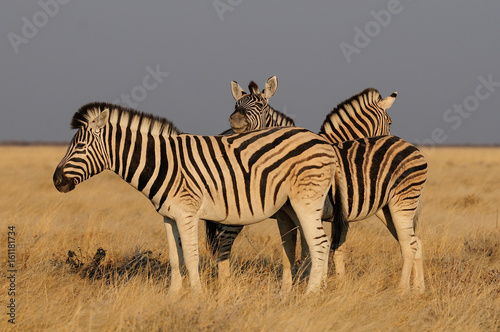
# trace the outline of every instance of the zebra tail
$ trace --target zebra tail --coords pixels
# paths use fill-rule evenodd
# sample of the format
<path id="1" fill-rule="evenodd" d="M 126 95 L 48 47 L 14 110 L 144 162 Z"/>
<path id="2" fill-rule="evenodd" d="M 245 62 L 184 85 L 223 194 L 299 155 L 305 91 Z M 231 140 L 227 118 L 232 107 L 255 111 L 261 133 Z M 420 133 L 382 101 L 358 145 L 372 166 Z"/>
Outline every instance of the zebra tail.
<path id="1" fill-rule="evenodd" d="M 422 196 L 420 196 L 418 202 L 418 203 L 413 220 L 413 224 L 414 230 L 416 233 L 419 220 L 420 215 L 422 208 Z"/>
<path id="2" fill-rule="evenodd" d="M 339 170 L 337 170 L 335 178 L 335 192 L 333 195 L 333 185 L 330 192 L 329 199 L 330 197 L 333 210 L 331 249 L 333 252 L 342 245 L 345 241 L 349 226 L 349 222 L 347 216 L 347 199 L 345 196 L 345 192 L 341 189 L 346 187 L 342 185 L 345 180 L 341 175 Z"/>

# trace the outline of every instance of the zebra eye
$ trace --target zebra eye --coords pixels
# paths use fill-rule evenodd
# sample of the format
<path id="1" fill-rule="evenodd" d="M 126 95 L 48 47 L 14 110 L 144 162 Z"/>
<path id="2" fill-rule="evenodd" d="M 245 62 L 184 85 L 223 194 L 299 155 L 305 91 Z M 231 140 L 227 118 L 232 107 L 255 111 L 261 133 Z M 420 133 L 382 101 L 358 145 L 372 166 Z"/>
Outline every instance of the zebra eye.
<path id="1" fill-rule="evenodd" d="M 83 149 L 85 148 L 85 144 L 83 143 L 80 143 L 76 144 L 75 148 L 78 149 Z"/>

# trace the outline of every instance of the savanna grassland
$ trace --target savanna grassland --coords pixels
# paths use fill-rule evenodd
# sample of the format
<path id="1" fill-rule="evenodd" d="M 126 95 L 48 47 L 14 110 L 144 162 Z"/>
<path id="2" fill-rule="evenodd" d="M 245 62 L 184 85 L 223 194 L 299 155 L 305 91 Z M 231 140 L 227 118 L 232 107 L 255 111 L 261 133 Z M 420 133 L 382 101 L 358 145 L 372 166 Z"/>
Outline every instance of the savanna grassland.
<path id="1" fill-rule="evenodd" d="M 106 172 L 79 185 L 72 193 L 60 194 L 52 185 L 52 173 L 67 148 L 44 146 L 0 146 L 0 245 L 1 251 L 0 286 L 0 329 L 24 331 L 156 331 L 210 330 L 215 331 L 308 331 L 328 330 L 349 331 L 500 331 L 500 148 L 423 148 L 430 170 L 418 232 L 423 242 L 426 290 L 424 295 L 401 295 L 396 289 L 402 265 L 398 244 L 378 220 L 372 219 L 352 224 L 347 241 L 348 254 L 346 280 L 338 280 L 330 273 L 326 287 L 320 294 L 304 297 L 305 281 L 298 281 L 291 295 L 283 296 L 279 293 L 281 273 L 281 249 L 277 226 L 271 221 L 248 227 L 237 240 L 231 262 L 234 276 L 230 282 L 221 285 L 217 282 L 215 266 L 206 249 L 204 237 L 200 231 L 200 247 L 204 295 L 199 299 L 185 292 L 178 299 L 166 298 L 169 282 L 167 245 L 162 220 L 146 198 L 112 173 Z M 15 325 L 7 323 L 10 281 L 7 264 L 8 226 L 15 226 Z M 105 249 L 105 255 L 95 255 L 99 248 Z"/>

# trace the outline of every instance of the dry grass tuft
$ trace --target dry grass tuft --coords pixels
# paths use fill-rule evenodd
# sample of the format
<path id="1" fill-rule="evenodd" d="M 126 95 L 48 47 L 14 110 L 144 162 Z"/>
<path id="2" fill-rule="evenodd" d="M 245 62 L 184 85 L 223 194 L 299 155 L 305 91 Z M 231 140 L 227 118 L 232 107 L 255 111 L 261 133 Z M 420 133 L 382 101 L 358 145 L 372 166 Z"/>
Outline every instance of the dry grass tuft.
<path id="1" fill-rule="evenodd" d="M 456 200 L 454 204 L 456 208 L 471 208 L 477 206 L 480 202 L 480 198 L 475 194 L 470 194 L 462 197 Z"/>
<path id="2" fill-rule="evenodd" d="M 205 247 L 203 235 L 200 240 L 201 274 L 205 292 L 198 299 L 185 290 L 178 298 L 168 298 L 169 274 L 168 253 L 162 220 L 147 199 L 111 173 L 104 173 L 82 184 L 73 192 L 64 195 L 57 192 L 52 185 L 52 172 L 65 151 L 64 147 L 2 147 L 0 151 L 0 173 L 2 181 L 0 208 L 0 246 L 3 254 L 7 244 L 7 226 L 14 225 L 16 230 L 16 326 L 8 325 L 5 313 L 0 320 L 0 330 L 100 331 L 215 330 L 237 331 L 246 330 L 306 331 L 323 330 L 355 331 L 359 330 L 390 331 L 500 331 L 500 230 L 498 219 L 500 149 L 438 148 L 427 152 L 430 172 L 418 229 L 424 245 L 425 276 L 427 289 L 423 295 L 398 293 L 397 286 L 402 265 L 398 244 L 378 220 L 373 219 L 352 224 L 347 241 L 348 256 L 346 279 L 338 280 L 331 274 L 321 294 L 304 297 L 305 281 L 297 276 L 292 293 L 285 296 L 278 292 L 282 273 L 280 241 L 276 224 L 270 221 L 246 228 L 236 242 L 231 263 L 234 277 L 225 284 L 218 283 L 216 266 Z M 6 255 L 1 255 L 0 294 L 6 300 L 8 291 Z"/>

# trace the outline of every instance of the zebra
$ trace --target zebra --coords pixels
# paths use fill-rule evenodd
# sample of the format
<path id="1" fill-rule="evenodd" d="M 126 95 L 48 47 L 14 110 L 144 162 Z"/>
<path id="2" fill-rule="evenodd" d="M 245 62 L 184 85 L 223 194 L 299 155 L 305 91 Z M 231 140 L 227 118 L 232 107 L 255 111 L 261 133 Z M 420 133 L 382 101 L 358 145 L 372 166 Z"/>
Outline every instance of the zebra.
<path id="1" fill-rule="evenodd" d="M 231 91 L 235 102 L 235 111 L 230 117 L 231 128 L 221 133 L 220 135 L 228 135 L 247 131 L 251 128 L 278 127 L 295 126 L 293 119 L 274 109 L 268 103 L 268 99 L 273 96 L 277 89 L 277 77 L 273 76 L 268 79 L 261 94 L 257 85 L 253 80 L 249 85 L 249 89 L 250 93 L 246 93 L 235 81 L 231 81 Z M 242 226 L 234 226 L 224 225 L 206 220 L 206 236 L 208 247 L 214 257 L 216 255 L 218 262 L 218 274 L 220 280 L 226 280 L 230 277 L 229 256 L 234 240 L 243 228 Z M 252 109 L 256 106 L 262 111 L 257 114 L 256 112 L 247 112 L 246 110 Z M 260 125 L 263 120 L 266 125 Z"/>
<path id="2" fill-rule="evenodd" d="M 398 94 L 394 92 L 383 100 L 378 90 L 372 88 L 368 88 L 351 97 L 338 105 L 327 115 L 320 129 L 320 134 L 328 139 L 331 143 L 337 143 L 356 139 L 390 134 L 390 127 L 392 120 L 386 110 L 390 108 L 394 102 Z M 258 129 L 263 127 L 254 127 Z"/>
<path id="3" fill-rule="evenodd" d="M 235 81 L 231 81 L 231 90 L 233 97 L 236 101 L 235 106 L 235 111 L 231 115 L 229 120 L 233 131 L 237 133 L 253 130 L 252 128 L 280 127 L 295 126 L 293 119 L 274 109 L 268 103 L 269 98 L 275 94 L 278 84 L 276 76 L 272 76 L 267 81 L 264 88 L 261 93 L 256 83 L 251 81 L 248 87 L 250 93 L 246 93 Z M 252 111 L 254 109 L 258 109 L 258 112 Z"/>
<path id="4" fill-rule="evenodd" d="M 414 289 L 422 293 L 425 289 L 423 269 L 421 240 L 414 234 L 421 205 L 420 199 L 426 179 L 427 165 L 424 157 L 416 147 L 398 137 L 388 136 L 391 120 L 385 110 L 391 106 L 397 96 L 396 92 L 383 100 L 376 89 L 370 88 L 355 95 L 337 106 L 326 118 L 321 128 L 320 134 L 332 143 L 340 163 L 340 169 L 345 180 L 342 190 L 346 199 L 342 204 L 348 208 L 347 215 L 348 221 L 359 221 L 375 214 L 386 226 L 394 237 L 400 244 L 404 262 L 399 287 L 404 290 L 409 290 L 412 263 L 414 267 Z M 212 251 L 220 250 L 219 261 L 227 259 L 234 239 L 242 229 L 235 227 L 210 225 L 207 229 Z M 345 275 L 344 251 L 342 246 L 348 230 L 340 224 L 332 223 L 332 246 L 336 271 L 339 276 Z M 295 259 L 296 232 L 293 223 L 279 222 L 280 232 L 286 236 L 284 240 L 286 254 L 291 266 Z M 248 108 L 243 112 L 259 119 L 263 104 L 247 104 Z M 291 285 L 291 272 L 284 271 L 284 285 Z M 247 126 L 247 131 L 262 128 L 267 121 L 261 121 L 259 125 Z M 384 135 L 367 138 L 355 137 L 362 134 L 369 136 Z M 347 142 L 335 142 L 340 138 L 347 138 Z M 252 94 L 260 94 L 259 90 L 254 88 Z M 330 216 L 325 212 L 324 220 Z M 222 264 L 223 269 L 228 268 Z"/>
<path id="5" fill-rule="evenodd" d="M 77 130 L 68 147 L 66 154 L 56 168 L 53 177 L 54 186 L 61 192 L 69 192 L 85 180 L 105 170 L 111 170 L 150 199 L 157 212 L 163 216 L 168 240 L 169 257 L 172 270 L 169 294 L 177 294 L 182 286 L 180 267 L 184 260 L 188 272 L 191 290 L 197 294 L 202 291 L 198 268 L 199 264 L 198 247 L 198 219 L 207 219 L 222 223 L 243 225 L 259 222 L 273 215 L 286 203 L 294 209 L 309 247 L 315 249 L 311 251 L 312 262 L 311 275 L 306 292 L 318 292 L 326 276 L 326 267 L 330 244 L 321 224 L 324 202 L 332 182 L 339 183 L 338 161 L 330 144 L 318 135 L 302 128 L 293 127 L 268 129 L 227 136 L 203 136 L 183 134 L 169 120 L 116 105 L 96 102 L 82 106 L 73 116 L 70 127 Z"/>

